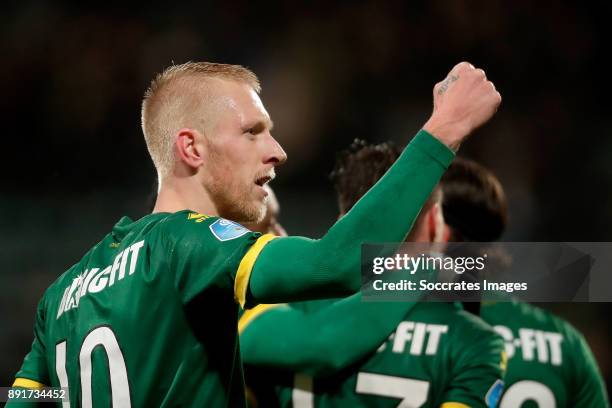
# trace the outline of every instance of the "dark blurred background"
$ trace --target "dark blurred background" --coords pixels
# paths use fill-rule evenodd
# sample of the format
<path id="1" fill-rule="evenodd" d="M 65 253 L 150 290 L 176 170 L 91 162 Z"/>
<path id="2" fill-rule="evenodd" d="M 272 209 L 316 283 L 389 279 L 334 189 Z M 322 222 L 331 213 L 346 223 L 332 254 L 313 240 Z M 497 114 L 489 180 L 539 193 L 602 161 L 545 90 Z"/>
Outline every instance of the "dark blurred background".
<path id="1" fill-rule="evenodd" d="M 357 137 L 373 142 L 391 140 L 405 144 L 430 115 L 432 86 L 456 63 L 465 59 L 485 69 L 504 97 L 498 115 L 463 146 L 461 154 L 478 160 L 498 173 L 510 200 L 510 225 L 505 241 L 612 241 L 612 148 L 608 65 L 602 63 L 609 50 L 609 17 L 612 10 L 610 1 L 563 4 L 551 1 L 502 0 L 403 2 L 272 2 L 226 1 L 221 4 L 109 3 L 95 7 L 82 4 L 23 0 L 3 3 L 1 16 L 0 110 L 3 118 L 0 207 L 0 385 L 9 385 L 31 343 L 35 307 L 45 288 L 105 234 L 122 214 L 138 218 L 148 212 L 156 174 L 146 152 L 140 126 L 140 101 L 153 75 L 172 63 L 201 60 L 242 64 L 256 71 L 263 85 L 262 98 L 275 122 L 275 135 L 290 156 L 273 184 L 282 206 L 281 220 L 291 234 L 321 236 L 336 218 L 335 199 L 327 178 L 337 152 Z M 606 304 L 547 304 L 584 332 L 610 385 L 612 377 L 610 306 Z"/>

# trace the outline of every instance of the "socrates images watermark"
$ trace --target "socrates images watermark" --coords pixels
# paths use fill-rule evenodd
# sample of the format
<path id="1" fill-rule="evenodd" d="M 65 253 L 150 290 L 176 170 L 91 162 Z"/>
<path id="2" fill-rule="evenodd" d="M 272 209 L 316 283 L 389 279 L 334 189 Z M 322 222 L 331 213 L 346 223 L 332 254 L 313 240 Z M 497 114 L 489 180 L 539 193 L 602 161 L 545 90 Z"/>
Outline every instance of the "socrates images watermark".
<path id="1" fill-rule="evenodd" d="M 435 273 L 439 275 L 450 272 L 459 275 L 466 273 L 478 273 L 485 270 L 488 256 L 486 253 L 478 256 L 446 256 L 442 254 L 421 254 L 417 256 L 399 253 L 388 257 L 373 257 L 371 272 L 376 275 L 380 275 L 386 272 L 392 272 L 402 271 L 414 276 L 417 272 L 427 274 L 429 279 L 421 279 L 417 281 L 410 279 L 402 279 L 389 281 L 382 279 L 373 279 L 372 288 L 376 291 L 427 291 L 431 292 L 450 291 L 464 292 L 469 291 L 490 291 L 512 293 L 518 291 L 525 291 L 529 288 L 527 282 L 494 282 L 485 280 L 479 281 L 470 281 L 461 279 L 449 281 L 432 281 L 430 274 Z"/>
<path id="2" fill-rule="evenodd" d="M 612 276 L 609 272 L 612 267 L 612 242 L 457 242 L 437 243 L 406 242 L 402 243 L 362 243 L 361 275 L 363 300 L 375 301 L 509 301 L 513 298 L 529 302 L 612 302 Z"/>

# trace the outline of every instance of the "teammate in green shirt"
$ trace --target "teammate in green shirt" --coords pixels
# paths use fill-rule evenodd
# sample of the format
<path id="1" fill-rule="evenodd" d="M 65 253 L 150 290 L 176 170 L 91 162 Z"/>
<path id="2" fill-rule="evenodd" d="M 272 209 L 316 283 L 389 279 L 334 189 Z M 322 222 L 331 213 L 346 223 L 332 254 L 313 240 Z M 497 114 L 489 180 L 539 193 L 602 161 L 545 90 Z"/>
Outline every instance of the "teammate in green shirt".
<path id="1" fill-rule="evenodd" d="M 243 359 L 250 371 L 252 366 L 280 371 L 289 371 L 289 375 L 276 374 L 275 382 L 280 405 L 299 407 L 351 407 L 356 406 L 397 407 L 478 407 L 495 406 L 503 388 L 502 378 L 504 369 L 503 342 L 490 326 L 455 303 L 377 303 L 362 302 L 358 294 L 345 299 L 304 302 L 278 306 L 264 305 L 245 313 L 240 322 Z M 387 144 L 373 146 L 357 145 L 340 156 L 333 175 L 335 182 L 341 214 L 345 213 L 361 198 L 361 194 L 377 181 L 399 156 L 400 151 Z M 407 240 L 418 242 L 439 242 L 444 240 L 444 223 L 440 207 L 440 192 L 436 189 L 425 206 Z M 247 384 L 255 383 L 255 395 L 265 395 L 265 387 L 247 377 Z M 368 343 L 367 355 L 362 352 Z"/>
<path id="2" fill-rule="evenodd" d="M 506 302 L 483 303 L 480 314 L 505 340 L 508 363 L 505 391 L 500 404 L 500 408 L 528 408 L 532 407 L 547 408 L 595 408 L 608 407 L 609 403 L 605 386 L 593 355 L 583 336 L 569 323 L 549 312 L 528 303 L 513 300 Z M 507 205 L 502 186 L 493 173 L 474 162 L 463 160 L 456 160 L 442 179 L 441 183 L 444 194 L 443 210 L 450 240 L 459 241 L 489 242 L 500 238 L 507 223 Z"/>
<path id="3" fill-rule="evenodd" d="M 277 238 L 252 232 L 227 218 L 241 222 L 258 221 L 264 214 L 266 193 L 263 186 L 274 177 L 274 168 L 286 160 L 284 151 L 271 135 L 272 122 L 259 97 L 259 84 L 253 72 L 239 66 L 208 63 L 188 63 L 170 67 L 155 79 L 145 95 L 142 108 L 142 124 L 147 146 L 158 173 L 159 189 L 153 213 L 135 222 L 123 217 L 108 235 L 48 288 L 40 301 L 35 321 L 33 345 L 14 381 L 16 387 L 60 386 L 69 388 L 70 402 L 64 406 L 207 406 L 244 406 L 242 368 L 237 339 L 237 315 L 240 306 L 251 307 L 260 302 L 276 302 L 343 295 L 357 291 L 360 283 L 360 241 L 401 241 L 464 138 L 493 115 L 502 99 L 482 72 L 467 63 L 458 64 L 434 90 L 434 112 L 384 179 L 345 217 L 337 222 L 319 241 L 300 237 Z M 335 260 L 339 253 L 343 260 L 339 269 Z"/>
<path id="4" fill-rule="evenodd" d="M 494 326 L 496 331 L 504 338 L 509 359 L 506 380 L 506 389 L 500 405 L 501 408 L 528 408 L 532 407 L 575 408 L 604 408 L 610 406 L 604 382 L 594 357 L 583 335 L 566 321 L 549 312 L 530 304 L 516 301 L 483 304 L 481 314 L 484 320 Z"/>
<path id="5" fill-rule="evenodd" d="M 559 407 L 609 407 L 609 402 L 604 383 L 593 356 L 583 336 L 567 322 L 549 312 L 529 304 L 514 300 L 510 302 L 487 303 L 482 306 L 482 317 L 495 328 L 504 339 L 509 360 L 505 379 L 506 387 L 500 404 L 501 408 Z M 457 158 L 442 178 L 441 184 L 444 195 L 443 205 L 446 227 L 445 235 L 452 241 L 470 241 L 483 242 L 499 239 L 507 222 L 507 204 L 501 185 L 492 173 L 474 162 Z M 302 371 L 328 375 L 345 370 L 377 346 L 375 330 L 384 335 L 387 314 L 380 314 L 379 325 L 370 325 L 366 336 L 356 336 L 349 347 L 336 347 L 336 356 L 344 353 L 344 357 L 335 357 L 326 367 L 322 362 L 332 350 L 324 350 L 319 342 L 305 353 L 292 350 L 298 356 L 306 354 L 306 358 L 291 356 L 285 368 L 290 368 L 292 364 L 300 364 Z M 277 317 L 267 312 L 253 321 L 258 325 L 247 323 L 248 327 L 262 332 L 274 330 L 273 323 L 278 323 L 281 316 L 285 328 L 292 322 L 291 313 L 285 308 L 279 308 Z M 255 346 L 254 358 L 257 364 L 264 364 L 272 358 L 267 352 L 268 343 L 255 343 L 257 333 L 244 330 L 242 337 L 245 352 Z M 310 327 L 317 318 L 323 321 L 322 317 L 302 312 L 301 324 Z M 299 335 L 290 335 L 283 351 L 290 354 L 287 345 L 295 346 Z M 358 324 L 354 323 L 353 330 L 348 323 L 342 322 L 346 331 L 357 330 Z M 247 355 L 245 361 L 250 362 L 251 358 Z M 350 348 L 350 354 L 344 350 Z"/>

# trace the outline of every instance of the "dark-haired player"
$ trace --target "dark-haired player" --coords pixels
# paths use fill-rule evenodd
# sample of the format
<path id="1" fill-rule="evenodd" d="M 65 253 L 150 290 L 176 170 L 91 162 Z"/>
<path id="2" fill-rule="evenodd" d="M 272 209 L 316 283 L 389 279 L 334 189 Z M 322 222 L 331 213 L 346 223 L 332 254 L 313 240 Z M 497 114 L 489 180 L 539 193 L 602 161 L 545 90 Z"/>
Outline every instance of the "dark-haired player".
<path id="1" fill-rule="evenodd" d="M 274 380 L 281 406 L 308 407 L 441 407 L 449 408 L 494 406 L 501 392 L 504 364 L 502 339 L 483 321 L 454 303 L 377 303 L 362 302 L 358 294 L 344 299 L 315 301 L 276 306 L 262 305 L 245 314 L 240 323 L 243 358 L 247 365 L 276 370 Z M 375 184 L 399 156 L 400 150 L 391 144 L 369 145 L 359 143 L 339 155 L 332 177 L 336 189 L 341 216 L 347 213 L 370 187 Z M 407 239 L 416 242 L 441 242 L 444 238 L 445 227 L 440 206 L 441 194 L 437 188 L 425 205 Z M 283 377 L 282 370 L 292 374 Z"/>
<path id="2" fill-rule="evenodd" d="M 609 403 L 605 385 L 593 356 L 583 336 L 569 323 L 549 312 L 524 302 L 513 301 L 509 302 L 485 303 L 482 308 L 482 317 L 495 328 L 504 339 L 509 360 L 505 381 L 506 389 L 501 401 L 501 408 L 554 407 L 608 407 Z M 452 241 L 466 241 L 485 242 L 498 239 L 504 231 L 507 221 L 507 204 L 502 186 L 493 173 L 477 163 L 466 159 L 457 158 L 442 178 L 441 183 L 444 198 L 442 206 L 446 225 L 445 235 Z M 352 343 L 352 360 L 339 360 L 333 368 L 337 373 L 359 360 L 360 352 L 367 353 L 368 346 L 367 341 L 375 336 L 370 329 L 369 338 Z M 303 369 L 307 371 L 314 369 L 303 362 Z M 345 180 L 345 187 L 349 187 L 353 181 Z M 321 365 L 320 361 L 314 360 L 310 365 Z M 384 330 L 381 325 L 370 327 Z M 371 342 L 369 347 L 375 347 L 377 343 Z M 381 315 L 382 322 L 386 316 Z"/>
<path id="3" fill-rule="evenodd" d="M 592 353 L 584 337 L 571 324 L 549 312 L 530 304 L 514 300 L 507 302 L 483 303 L 480 315 L 505 339 L 508 359 L 505 391 L 500 404 L 501 408 L 546 407 L 567 408 L 608 407 L 609 403 L 604 383 Z M 443 209 L 451 241 L 489 242 L 500 238 L 507 224 L 507 203 L 502 186 L 493 173 L 473 161 L 457 158 L 440 182 L 444 193 Z"/>

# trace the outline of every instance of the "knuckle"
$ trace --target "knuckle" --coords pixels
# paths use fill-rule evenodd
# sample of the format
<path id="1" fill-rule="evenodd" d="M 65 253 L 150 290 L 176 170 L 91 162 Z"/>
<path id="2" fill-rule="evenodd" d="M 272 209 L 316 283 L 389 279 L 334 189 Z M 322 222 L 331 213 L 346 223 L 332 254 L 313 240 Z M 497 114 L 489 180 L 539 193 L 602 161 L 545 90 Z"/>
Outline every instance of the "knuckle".
<path id="1" fill-rule="evenodd" d="M 453 71 L 462 72 L 475 68 L 469 62 L 463 61 L 459 63 L 453 68 Z"/>

